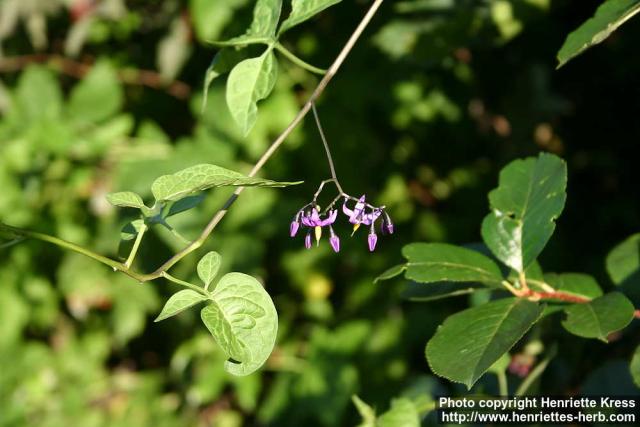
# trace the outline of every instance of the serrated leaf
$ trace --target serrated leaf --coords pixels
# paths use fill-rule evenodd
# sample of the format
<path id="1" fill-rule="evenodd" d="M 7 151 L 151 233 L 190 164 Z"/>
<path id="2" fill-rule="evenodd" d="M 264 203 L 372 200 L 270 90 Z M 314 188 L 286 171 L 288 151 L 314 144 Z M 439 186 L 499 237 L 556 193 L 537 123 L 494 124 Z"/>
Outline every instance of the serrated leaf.
<path id="1" fill-rule="evenodd" d="M 640 388 L 640 346 L 638 346 L 635 351 L 630 363 L 630 367 L 629 367 L 631 375 L 636 386 Z"/>
<path id="2" fill-rule="evenodd" d="M 257 118 L 257 102 L 267 97 L 273 89 L 277 76 L 277 61 L 272 51 L 268 49 L 264 54 L 258 57 L 245 60 L 236 65 L 231 72 L 227 82 L 226 99 L 229 110 L 236 123 L 240 128 L 243 135 L 247 135 L 254 125 Z"/>
<path id="3" fill-rule="evenodd" d="M 221 262 L 221 256 L 217 252 L 211 251 L 204 256 L 198 263 L 197 268 L 197 272 L 199 277 L 205 285 L 205 289 L 208 289 L 211 283 L 217 274 L 219 270 Z"/>
<path id="4" fill-rule="evenodd" d="M 596 338 L 607 343 L 607 336 L 611 333 L 621 329 L 628 325 L 634 317 L 634 306 L 624 295 L 618 292 L 611 292 L 593 300 L 588 303 L 572 305 L 565 309 L 567 317 L 562 323 L 563 327 L 568 331 L 575 335 L 586 338 Z"/>
<path id="5" fill-rule="evenodd" d="M 481 376 L 529 330 L 542 314 L 542 307 L 536 303 L 517 298 L 506 298 L 462 311 L 447 318 L 426 346 L 426 357 L 433 372 L 452 381 L 463 383 L 470 389 Z"/>
<path id="6" fill-rule="evenodd" d="M 376 427 L 420 427 L 420 421 L 419 414 L 413 402 L 405 397 L 392 400 L 390 409 L 379 417 L 376 423 Z"/>
<path id="7" fill-rule="evenodd" d="M 178 314 L 183 311 L 207 299 L 204 295 L 198 293 L 192 290 L 186 289 L 187 290 L 182 290 L 172 295 L 167 301 L 158 317 L 153 322 L 158 322 Z"/>
<path id="8" fill-rule="evenodd" d="M 606 266 L 608 274 L 615 285 L 625 285 L 629 283 L 636 283 L 640 284 L 640 232 L 629 237 L 614 247 L 609 253 L 606 259 Z"/>
<path id="9" fill-rule="evenodd" d="M 292 0 L 292 10 L 289 16 L 281 25 L 278 34 L 282 34 L 289 29 L 307 20 L 331 6 L 340 2 L 342 0 Z"/>
<path id="10" fill-rule="evenodd" d="M 225 368 L 229 373 L 240 376 L 251 374 L 263 365 L 272 351 L 275 344 L 278 326 L 277 312 L 269 295 L 258 281 L 253 277 L 240 273 L 228 273 L 219 281 L 212 296 L 212 302 L 201 311 L 201 319 L 229 359 L 225 364 Z"/>
<path id="11" fill-rule="evenodd" d="M 602 295 L 602 289 L 593 277 L 582 273 L 564 273 L 560 274 L 550 273 L 545 275 L 545 281 L 557 291 L 588 298 L 596 298 Z"/>
<path id="12" fill-rule="evenodd" d="M 121 207 L 129 207 L 134 208 L 141 209 L 145 207 L 144 202 L 141 196 L 136 193 L 128 191 L 121 192 L 111 193 L 107 194 L 106 198 L 108 202 L 114 206 Z"/>
<path id="13" fill-rule="evenodd" d="M 203 88 L 203 93 L 202 112 L 205 109 L 208 97 L 208 92 L 211 85 L 216 78 L 228 72 L 246 57 L 243 51 L 232 49 L 223 49 L 217 52 L 205 73 L 205 76 Z"/>
<path id="14" fill-rule="evenodd" d="M 171 201 L 176 201 L 200 191 L 215 187 L 234 186 L 284 187 L 285 186 L 299 184 L 292 182 L 279 182 L 253 177 L 249 177 L 234 171 L 229 170 L 215 165 L 205 164 L 200 164 L 183 170 L 170 175 L 165 175 L 158 178 L 153 182 L 151 190 L 157 202 Z"/>
<path id="15" fill-rule="evenodd" d="M 490 192 L 489 197 L 491 213 L 486 216 L 482 224 L 482 238 L 497 258 L 516 271 L 520 272 L 527 268 L 539 255 L 555 230 L 555 220 L 563 210 L 565 204 L 567 175 L 565 162 L 557 156 L 542 152 L 538 157 L 514 161 L 501 170 L 498 188 Z"/>
<path id="16" fill-rule="evenodd" d="M 616 29 L 639 12 L 640 12 L 640 0 L 607 0 L 598 7 L 594 16 L 586 21 L 579 27 L 570 33 L 558 53 L 557 58 L 559 62 L 558 68 L 564 65 L 570 60 L 583 52 L 592 46 L 601 42 L 611 35 Z"/>
<path id="17" fill-rule="evenodd" d="M 491 259 L 476 251 L 453 245 L 438 243 L 413 243 L 403 247 L 402 254 L 408 261 L 406 265 L 405 278 L 421 283 L 448 282 L 477 282 L 494 287 L 501 287 L 502 276 L 499 268 Z"/>

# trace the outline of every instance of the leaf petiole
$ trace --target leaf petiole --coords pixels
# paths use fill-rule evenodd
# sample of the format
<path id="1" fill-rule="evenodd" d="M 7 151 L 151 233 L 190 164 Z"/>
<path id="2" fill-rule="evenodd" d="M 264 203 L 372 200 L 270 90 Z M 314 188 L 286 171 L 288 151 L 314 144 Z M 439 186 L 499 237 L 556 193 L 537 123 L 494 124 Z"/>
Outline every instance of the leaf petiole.
<path id="1" fill-rule="evenodd" d="M 301 67 L 313 73 L 321 75 L 326 75 L 327 70 L 316 67 L 304 61 L 287 49 L 279 42 L 275 42 L 274 46 L 276 50 L 284 55 L 288 59 L 292 62 Z"/>
<path id="2" fill-rule="evenodd" d="M 210 293 L 200 287 L 190 283 L 177 278 L 171 275 L 168 272 L 164 271 L 161 274 L 161 276 L 170 281 L 177 284 L 195 291 L 207 297 L 210 297 Z"/>
<path id="3" fill-rule="evenodd" d="M 148 228 L 144 222 L 141 226 L 139 231 L 137 235 L 131 251 L 127 259 L 124 264 L 124 268 L 128 269 L 130 268 L 134 260 L 138 250 L 143 237 Z"/>

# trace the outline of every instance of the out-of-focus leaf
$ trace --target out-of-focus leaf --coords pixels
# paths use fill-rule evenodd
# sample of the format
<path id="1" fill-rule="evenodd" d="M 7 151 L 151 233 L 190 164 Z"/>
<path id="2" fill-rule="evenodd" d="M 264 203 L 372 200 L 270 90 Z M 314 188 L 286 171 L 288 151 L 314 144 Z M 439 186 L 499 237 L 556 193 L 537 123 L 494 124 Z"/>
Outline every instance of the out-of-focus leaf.
<path id="1" fill-rule="evenodd" d="M 203 88 L 202 112 L 205 109 L 208 96 L 209 88 L 216 78 L 228 72 L 241 61 L 246 58 L 246 52 L 239 50 L 225 48 L 217 52 L 206 71 Z"/>
<path id="2" fill-rule="evenodd" d="M 405 246 L 402 251 L 403 255 L 408 261 L 406 265 L 405 278 L 422 283 L 430 283 L 446 281 L 451 282 L 478 282 L 493 287 L 501 287 L 502 276 L 499 268 L 491 259 L 476 251 L 454 245 L 438 243 L 413 243 Z"/>
<path id="3" fill-rule="evenodd" d="M 254 125 L 257 117 L 257 102 L 267 97 L 273 89 L 277 76 L 277 61 L 272 51 L 268 49 L 264 54 L 258 57 L 245 60 L 236 65 L 230 73 L 227 84 L 226 98 L 230 113 L 240 128 L 243 135 L 247 135 Z"/>
<path id="4" fill-rule="evenodd" d="M 144 225 L 144 219 L 137 219 L 128 223 L 122 228 L 121 233 L 121 237 L 120 235 L 121 240 L 127 241 L 135 239 L 141 230 Z"/>
<path id="5" fill-rule="evenodd" d="M 190 54 L 191 48 L 189 43 L 190 31 L 188 24 L 183 17 L 178 16 L 174 21 L 168 34 L 158 44 L 157 61 L 157 66 L 164 81 L 171 81 L 176 78 Z"/>
<path id="6" fill-rule="evenodd" d="M 331 6 L 332 6 L 340 2 L 342 0 L 292 0 L 292 10 L 289 16 L 281 25 L 278 34 L 282 34 L 289 29 L 307 20 Z"/>
<path id="7" fill-rule="evenodd" d="M 19 112 L 20 118 L 24 124 L 34 121 L 46 119 L 55 120 L 60 118 L 63 103 L 62 100 L 62 93 L 57 81 L 51 72 L 42 66 L 35 65 L 31 65 L 21 74 L 19 80 L 15 95 L 16 103 Z"/>
<path id="8" fill-rule="evenodd" d="M 462 311 L 447 318 L 426 346 L 426 357 L 433 372 L 452 381 L 463 383 L 470 389 L 481 376 L 528 331 L 539 318 L 543 309 L 539 304 L 518 298 L 506 298 Z"/>
<path id="9" fill-rule="evenodd" d="M 204 284 L 206 289 L 208 289 L 211 283 L 217 274 L 219 270 L 221 263 L 221 256 L 217 252 L 211 251 L 204 256 L 198 263 L 197 268 L 198 275 Z"/>
<path id="10" fill-rule="evenodd" d="M 225 369 L 231 374 L 241 376 L 248 375 L 260 368 L 270 355 L 275 344 L 278 326 L 278 316 L 270 296 L 255 278 L 241 273 L 228 273 L 219 281 L 212 296 L 212 302 L 201 311 L 201 319 L 229 359 L 225 364 Z"/>
<path id="11" fill-rule="evenodd" d="M 205 164 L 200 164 L 183 170 L 170 175 L 163 175 L 154 181 L 151 189 L 156 201 L 160 202 L 167 201 L 176 201 L 194 193 L 215 187 L 233 186 L 260 187 L 282 187 L 299 184 L 295 182 L 279 182 L 253 177 L 249 177 L 236 172 L 215 165 Z"/>
<path id="12" fill-rule="evenodd" d="M 214 39 L 218 37 L 224 28 L 232 20 L 234 11 L 245 4 L 247 0 L 229 0 L 221 1 L 199 0 L 190 0 L 189 4 L 190 14 L 197 37 L 203 41 Z"/>
<path id="13" fill-rule="evenodd" d="M 173 294 L 166 303 L 161 312 L 153 322 L 158 322 L 178 314 L 183 311 L 207 299 L 205 296 L 190 289 L 185 289 Z"/>
<path id="14" fill-rule="evenodd" d="M 631 360 L 629 369 L 634 382 L 636 386 L 640 388 L 640 346 L 638 346 L 635 351 Z"/>
<path id="15" fill-rule="evenodd" d="M 392 399 L 390 409 L 379 417 L 376 423 L 376 427 L 420 427 L 420 419 L 417 409 L 411 400 L 404 398 Z"/>
<path id="16" fill-rule="evenodd" d="M 617 285 L 624 285 L 633 283 L 640 284 L 640 232 L 629 237 L 614 247 L 607 256 L 606 261 L 606 265 L 607 271 L 613 283 Z"/>
<path id="17" fill-rule="evenodd" d="M 388 269 L 378 276 L 375 280 L 375 282 L 387 280 L 391 279 L 400 275 L 406 270 L 406 264 L 399 264 Z"/>
<path id="18" fill-rule="evenodd" d="M 357 395 L 353 395 L 352 400 L 362 419 L 360 423 L 357 427 L 375 427 L 376 423 L 376 419 L 375 410 L 369 405 L 360 399 Z"/>
<path id="19" fill-rule="evenodd" d="M 280 17 L 282 5 L 282 0 L 257 0 L 253 12 L 253 19 L 248 33 L 255 36 L 273 37 L 275 35 L 278 22 Z"/>
<path id="20" fill-rule="evenodd" d="M 630 323 L 634 315 L 634 306 L 624 295 L 618 292 L 611 292 L 584 304 L 574 304 L 564 310 L 568 317 L 562 323 L 563 327 L 568 331 L 575 335 L 587 338 L 595 338 L 608 343 L 607 336 L 611 333 L 623 328 Z"/>
<path id="21" fill-rule="evenodd" d="M 121 107 L 123 100 L 123 91 L 118 79 L 116 71 L 110 63 L 104 59 L 96 63 L 88 74 L 72 89 L 67 109 L 67 114 L 71 121 L 82 125 L 100 122 L 109 118 L 117 113 Z"/>
<path id="22" fill-rule="evenodd" d="M 489 194 L 491 213 L 486 216 L 482 224 L 482 235 L 485 242 L 497 258 L 518 272 L 524 271 L 538 256 L 555 230 L 555 220 L 563 210 L 565 204 L 567 175 L 565 162 L 554 154 L 542 153 L 538 157 L 514 161 L 502 169 L 498 187 Z"/>
<path id="23" fill-rule="evenodd" d="M 569 35 L 562 46 L 557 55 L 558 62 L 558 68 L 564 65 L 570 60 L 583 52 L 590 47 L 601 42 L 611 35 L 616 29 L 639 12 L 640 12 L 640 0 L 607 0 L 598 7 L 594 16 L 586 21 Z"/>

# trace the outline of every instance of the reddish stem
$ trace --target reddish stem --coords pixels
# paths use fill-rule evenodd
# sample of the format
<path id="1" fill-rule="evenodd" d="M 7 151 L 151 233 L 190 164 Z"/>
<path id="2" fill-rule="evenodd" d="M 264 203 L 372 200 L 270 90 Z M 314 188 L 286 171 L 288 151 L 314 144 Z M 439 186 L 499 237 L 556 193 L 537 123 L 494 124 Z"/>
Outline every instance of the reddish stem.
<path id="1" fill-rule="evenodd" d="M 529 290 L 527 292 L 523 292 L 520 296 L 532 298 L 537 300 L 544 299 L 548 299 L 559 300 L 574 303 L 587 303 L 592 300 L 589 298 L 571 294 L 559 291 L 551 292 L 540 292 Z M 636 309 L 634 312 L 634 318 L 640 319 L 640 309 Z"/>

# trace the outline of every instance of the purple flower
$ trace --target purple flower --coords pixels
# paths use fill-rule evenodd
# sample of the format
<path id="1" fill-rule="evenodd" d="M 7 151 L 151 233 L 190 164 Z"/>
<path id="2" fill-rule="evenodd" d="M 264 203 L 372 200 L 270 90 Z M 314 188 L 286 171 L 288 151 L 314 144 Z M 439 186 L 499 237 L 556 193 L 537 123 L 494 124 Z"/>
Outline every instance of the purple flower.
<path id="1" fill-rule="evenodd" d="M 339 237 L 335 234 L 332 227 L 330 227 L 330 231 L 331 235 L 329 241 L 331 245 L 331 246 L 336 253 L 340 251 L 340 241 Z"/>
<path id="2" fill-rule="evenodd" d="M 368 236 L 368 243 L 369 249 L 372 253 L 374 251 L 377 241 L 377 236 L 373 230 L 372 230 L 370 234 Z"/>
<path id="3" fill-rule="evenodd" d="M 299 228 L 299 222 L 298 222 L 294 220 L 294 221 L 291 222 L 290 227 L 290 235 L 291 237 L 295 237 Z"/>
<path id="4" fill-rule="evenodd" d="M 356 203 L 353 210 L 348 208 L 346 199 L 343 205 L 343 212 L 349 216 L 349 222 L 354 224 L 353 231 L 352 235 L 358 229 L 361 224 L 372 225 L 382 213 L 381 209 L 376 208 L 372 208 L 370 213 L 366 213 L 365 210 L 366 206 L 365 201 L 365 196 L 363 195 Z"/>
<path id="5" fill-rule="evenodd" d="M 393 234 L 394 230 L 394 225 L 391 220 L 388 214 L 384 211 L 383 210 L 383 215 L 382 219 L 381 230 L 383 234 Z"/>
<path id="6" fill-rule="evenodd" d="M 308 232 L 305 237 L 305 245 L 306 249 L 310 249 L 312 244 L 311 235 L 311 234 L 312 233 Z"/>
<path id="7" fill-rule="evenodd" d="M 322 227 L 334 223 L 336 219 L 337 215 L 337 210 L 330 210 L 327 217 L 324 219 L 321 218 L 316 208 L 313 208 L 311 212 L 303 216 L 301 220 L 302 224 L 308 227 Z"/>

